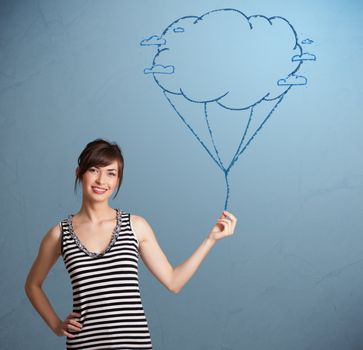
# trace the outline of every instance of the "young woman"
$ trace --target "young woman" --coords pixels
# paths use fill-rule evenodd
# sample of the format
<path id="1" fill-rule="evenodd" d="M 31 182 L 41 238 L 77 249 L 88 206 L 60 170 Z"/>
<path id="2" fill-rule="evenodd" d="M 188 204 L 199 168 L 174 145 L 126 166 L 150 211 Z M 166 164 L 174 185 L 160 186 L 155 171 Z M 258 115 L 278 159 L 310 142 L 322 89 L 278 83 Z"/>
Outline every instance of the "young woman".
<path id="1" fill-rule="evenodd" d="M 78 158 L 75 185 L 82 183 L 82 206 L 76 214 L 70 214 L 46 233 L 41 242 L 38 254 L 29 272 L 25 285 L 26 294 L 36 310 L 56 335 L 65 336 L 67 349 L 153 349 L 147 321 L 140 296 L 138 280 L 138 261 L 139 255 L 147 267 L 158 280 L 162 284 L 171 292 L 178 293 L 193 275 L 216 241 L 233 234 L 238 220 L 231 213 L 224 211 L 205 239 L 189 258 L 175 268 L 170 263 L 160 247 L 149 223 L 141 216 L 128 213 L 118 208 L 114 209 L 109 204 L 109 199 L 114 192 L 118 193 L 122 181 L 124 165 L 122 153 L 118 145 L 98 138 L 87 145 Z M 71 278 L 73 297 L 73 311 L 62 321 L 55 312 L 42 288 L 43 282 L 60 255 Z"/>

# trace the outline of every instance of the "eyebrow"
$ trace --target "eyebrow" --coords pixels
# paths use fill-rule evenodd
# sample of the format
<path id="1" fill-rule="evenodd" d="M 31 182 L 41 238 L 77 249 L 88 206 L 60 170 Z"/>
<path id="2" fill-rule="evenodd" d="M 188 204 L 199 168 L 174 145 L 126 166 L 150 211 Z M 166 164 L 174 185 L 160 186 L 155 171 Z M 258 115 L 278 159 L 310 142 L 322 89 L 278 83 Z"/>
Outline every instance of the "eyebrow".
<path id="1" fill-rule="evenodd" d="M 105 169 L 108 171 L 117 171 L 117 169 Z M 93 166 L 98 169 L 101 167 L 97 166 Z"/>

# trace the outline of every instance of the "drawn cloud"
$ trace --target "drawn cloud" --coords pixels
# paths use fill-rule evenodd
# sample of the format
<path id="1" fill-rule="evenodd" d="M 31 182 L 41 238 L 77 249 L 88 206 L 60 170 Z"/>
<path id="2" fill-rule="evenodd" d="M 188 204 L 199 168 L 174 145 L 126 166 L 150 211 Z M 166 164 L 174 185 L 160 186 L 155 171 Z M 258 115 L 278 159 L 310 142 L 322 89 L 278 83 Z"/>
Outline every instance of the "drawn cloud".
<path id="1" fill-rule="evenodd" d="M 141 41 L 140 45 L 142 46 L 146 46 L 157 45 L 157 46 L 164 45 L 166 44 L 166 40 L 163 38 L 158 37 L 157 35 L 154 35 Z"/>
<path id="2" fill-rule="evenodd" d="M 166 66 L 160 65 L 154 65 L 150 68 L 145 68 L 144 71 L 145 74 L 157 73 L 158 74 L 173 74 L 174 72 L 174 66 L 170 65 Z"/>
<path id="3" fill-rule="evenodd" d="M 180 27 L 177 27 L 173 29 L 175 33 L 179 33 L 184 32 L 184 28 Z"/>
<path id="4" fill-rule="evenodd" d="M 298 42 L 295 30 L 285 18 L 276 16 L 269 18 L 261 15 L 247 16 L 235 9 L 221 9 L 208 12 L 200 17 L 194 16 L 189 16 L 178 19 L 166 27 L 157 41 L 164 39 L 166 44 L 159 48 L 153 60 L 153 66 L 158 65 L 166 66 L 171 65 L 175 67 L 174 74 L 158 74 L 157 70 L 153 71 L 155 81 L 163 90 L 172 94 L 182 95 L 187 99 L 193 102 L 210 102 L 215 101 L 223 107 L 233 109 L 246 109 L 264 100 L 275 100 L 292 86 L 275 84 L 282 77 L 287 77 L 296 72 L 302 63 L 302 49 Z M 292 61 L 291 57 L 301 57 L 296 61 Z"/>
<path id="5" fill-rule="evenodd" d="M 280 79 L 277 81 L 277 85 L 282 86 L 301 85 L 306 85 L 307 83 L 307 78 L 303 76 L 291 75 L 290 76 L 284 79 Z"/>
<path id="6" fill-rule="evenodd" d="M 313 60 L 315 61 L 316 60 L 316 56 L 314 54 L 308 53 L 304 53 L 300 55 L 296 55 L 292 57 L 292 61 L 294 62 L 298 61 Z"/>
<path id="7" fill-rule="evenodd" d="M 305 44 L 312 44 L 314 41 L 308 38 L 305 39 L 300 43 Z"/>

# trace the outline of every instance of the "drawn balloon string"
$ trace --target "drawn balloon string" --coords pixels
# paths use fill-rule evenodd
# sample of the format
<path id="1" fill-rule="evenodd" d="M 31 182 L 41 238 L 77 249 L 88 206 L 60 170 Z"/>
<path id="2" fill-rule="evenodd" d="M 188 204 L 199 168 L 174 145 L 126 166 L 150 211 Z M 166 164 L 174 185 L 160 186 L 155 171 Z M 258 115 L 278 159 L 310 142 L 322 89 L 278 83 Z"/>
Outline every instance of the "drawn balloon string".
<path id="1" fill-rule="evenodd" d="M 314 41 L 306 37 L 299 45 L 296 31 L 289 21 L 280 16 L 268 17 L 261 15 L 248 16 L 235 9 L 217 9 L 206 13 L 201 16 L 185 16 L 176 20 L 166 27 L 161 35 L 153 35 L 141 40 L 140 45 L 144 47 L 153 47 L 156 51 L 150 68 L 145 68 L 144 73 L 152 76 L 168 102 L 176 113 L 193 134 L 224 174 L 226 185 L 226 197 L 223 209 L 227 210 L 230 191 L 228 176 L 232 167 L 248 147 L 277 108 L 291 88 L 307 85 L 307 78 L 297 73 L 305 61 L 316 61 L 316 56 L 309 52 L 303 52 L 302 45 L 311 45 Z M 228 165 L 224 164 L 215 140 L 214 132 L 210 122 L 210 107 L 216 105 L 224 110 L 247 112 L 247 116 L 237 149 L 232 155 Z M 209 136 L 209 147 L 192 126 L 193 122 L 185 117 L 177 105 L 180 98 L 187 103 L 197 104 L 203 107 L 204 117 Z M 258 123 L 251 126 L 256 118 L 256 110 L 264 104 L 269 104 L 264 115 L 258 117 Z"/>

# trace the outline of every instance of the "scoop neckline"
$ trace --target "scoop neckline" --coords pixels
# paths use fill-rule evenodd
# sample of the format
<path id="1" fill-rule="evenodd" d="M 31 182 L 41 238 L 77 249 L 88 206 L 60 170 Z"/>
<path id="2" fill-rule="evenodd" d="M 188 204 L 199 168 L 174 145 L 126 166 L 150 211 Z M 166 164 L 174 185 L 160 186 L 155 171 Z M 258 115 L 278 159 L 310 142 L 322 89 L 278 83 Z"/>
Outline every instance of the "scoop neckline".
<path id="1" fill-rule="evenodd" d="M 94 258 L 103 256 L 107 252 L 109 251 L 114 244 L 119 234 L 121 227 L 122 219 L 122 215 L 121 217 L 122 210 L 118 208 L 115 208 L 116 214 L 116 224 L 112 232 L 111 238 L 108 244 L 105 249 L 103 249 L 100 253 L 96 252 L 92 252 L 87 249 L 85 245 L 83 245 L 73 228 L 72 219 L 75 216 L 72 213 L 67 216 L 67 222 L 69 227 L 69 231 L 75 242 L 79 248 L 89 256 Z"/>

